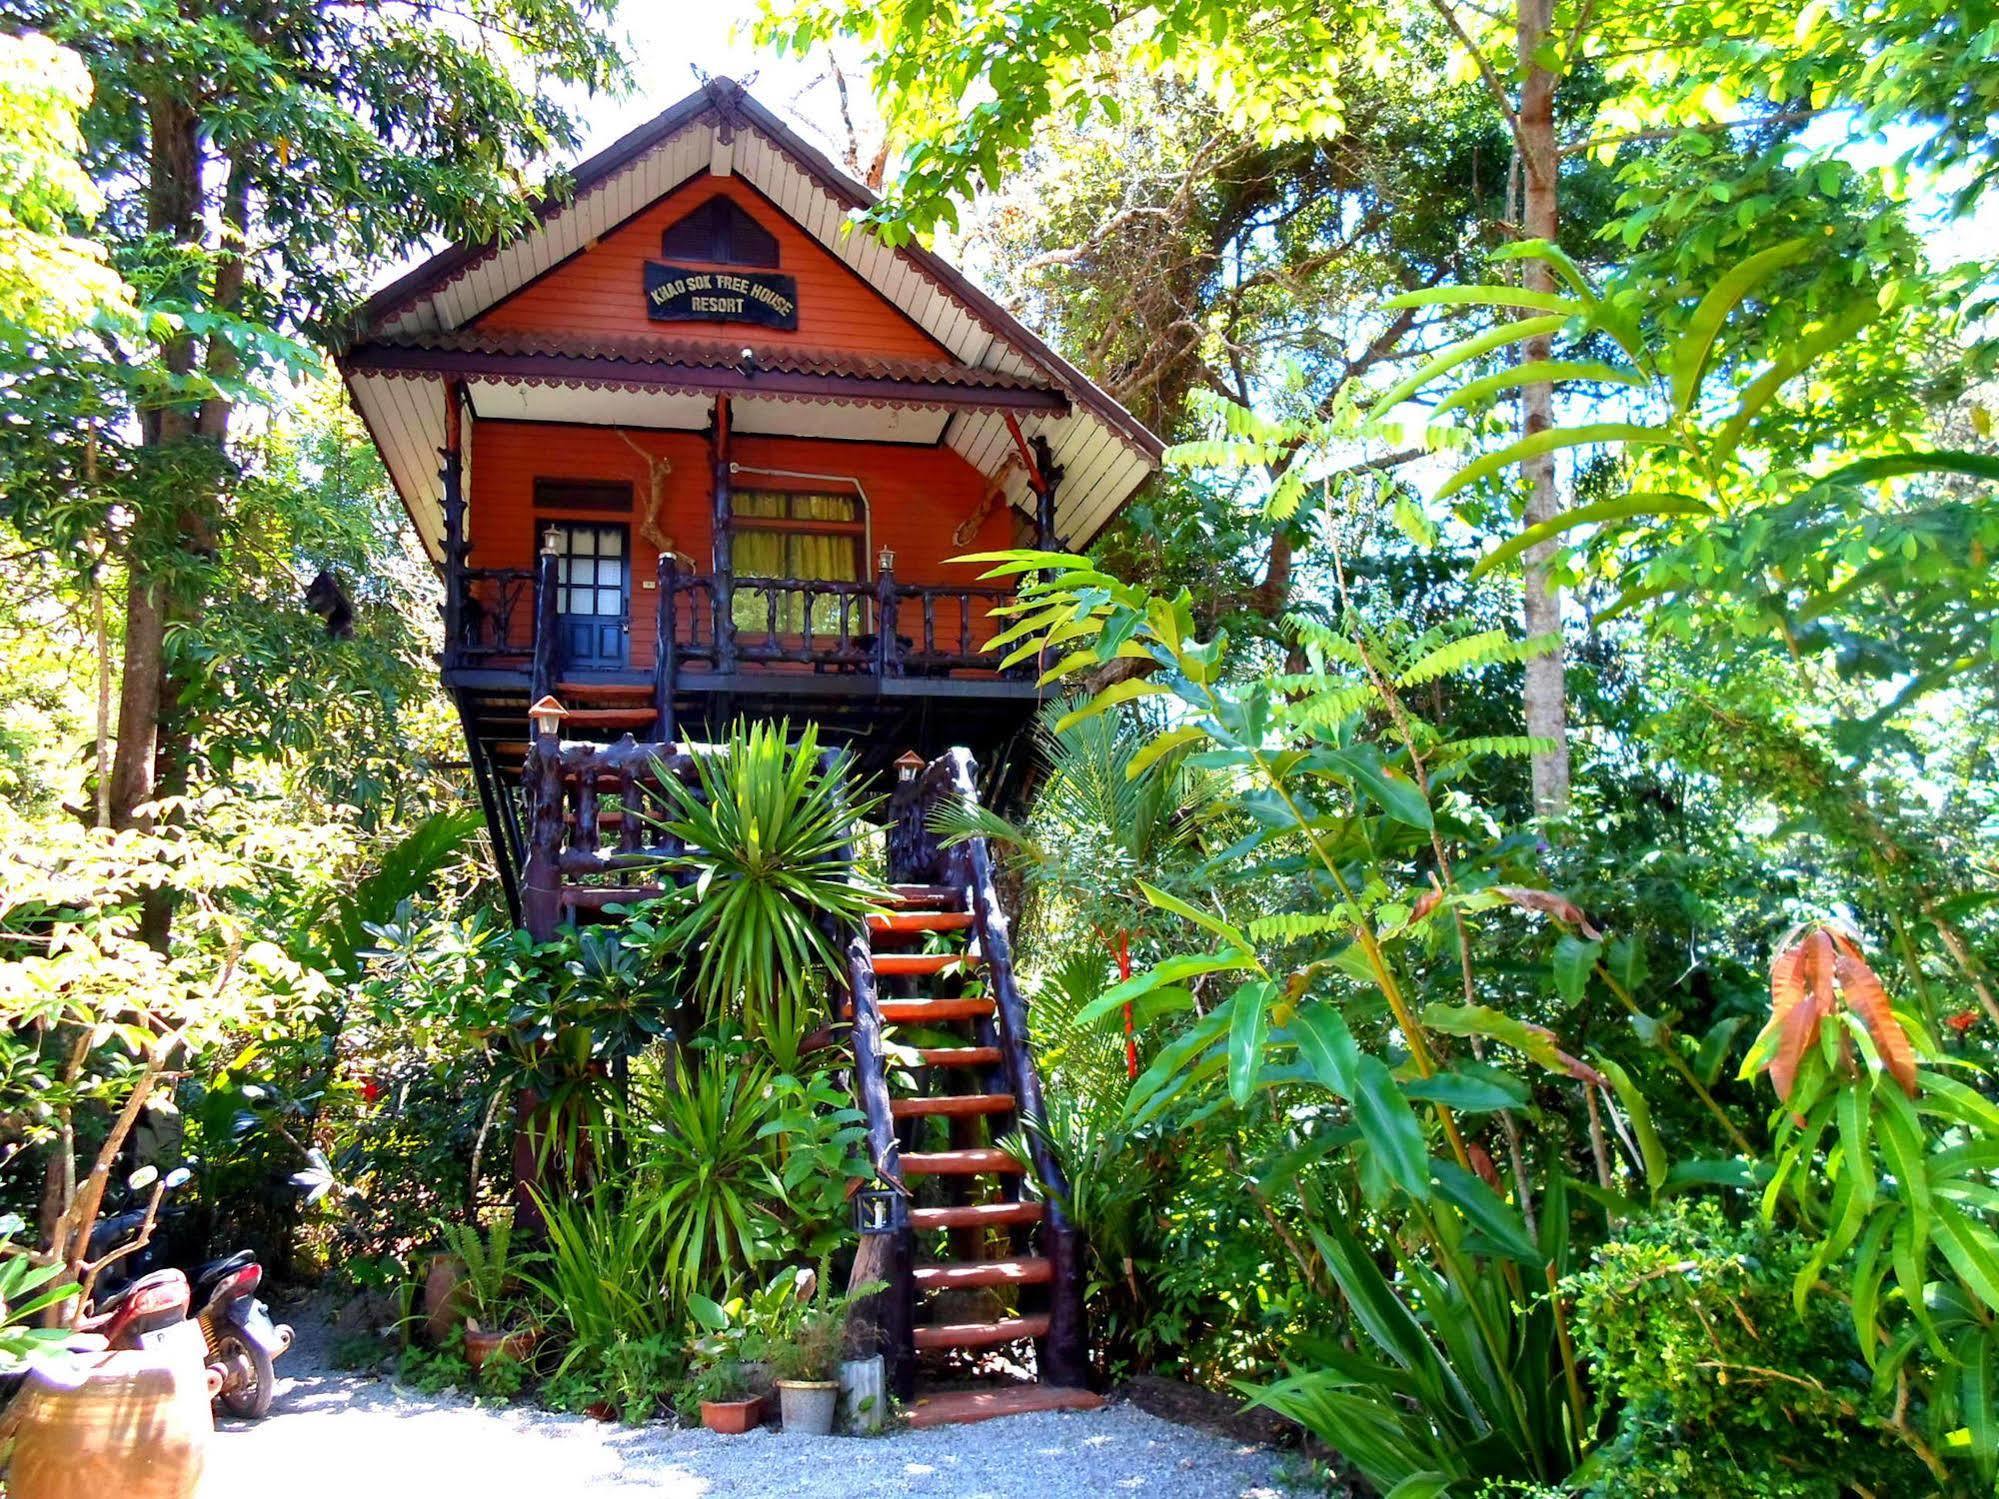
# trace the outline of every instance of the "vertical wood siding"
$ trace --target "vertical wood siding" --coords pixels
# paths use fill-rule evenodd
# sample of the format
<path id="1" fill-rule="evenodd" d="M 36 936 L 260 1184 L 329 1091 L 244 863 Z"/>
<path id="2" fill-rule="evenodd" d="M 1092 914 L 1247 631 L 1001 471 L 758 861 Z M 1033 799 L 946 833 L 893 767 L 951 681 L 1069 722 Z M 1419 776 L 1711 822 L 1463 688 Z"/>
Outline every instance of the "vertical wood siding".
<path id="1" fill-rule="evenodd" d="M 694 178 L 591 246 L 475 319 L 475 327 L 553 334 L 645 336 L 869 353 L 898 358 L 950 359 L 950 353 L 738 176 Z M 661 235 L 665 227 L 718 192 L 729 197 L 778 238 L 779 272 L 797 279 L 798 327 L 794 332 L 741 323 L 653 322 L 646 315 L 643 291 L 644 263 L 661 259 Z M 731 269 L 689 259 L 683 263 L 704 268 Z"/>

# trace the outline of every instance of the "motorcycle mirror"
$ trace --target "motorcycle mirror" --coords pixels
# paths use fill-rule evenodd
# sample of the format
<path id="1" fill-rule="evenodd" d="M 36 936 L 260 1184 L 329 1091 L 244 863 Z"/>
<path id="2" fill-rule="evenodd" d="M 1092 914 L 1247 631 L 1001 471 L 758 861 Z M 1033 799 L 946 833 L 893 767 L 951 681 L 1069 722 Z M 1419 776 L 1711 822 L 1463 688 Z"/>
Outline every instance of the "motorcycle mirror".
<path id="1" fill-rule="evenodd" d="M 167 1190 L 177 1190 L 191 1180 L 193 1174 L 190 1168 L 183 1166 L 169 1173 L 165 1179 L 164 1184 Z"/>
<path id="2" fill-rule="evenodd" d="M 126 1184 L 129 1191 L 135 1193 L 141 1192 L 151 1187 L 158 1178 L 159 1174 L 156 1167 L 148 1165 L 135 1170 L 127 1179 Z"/>

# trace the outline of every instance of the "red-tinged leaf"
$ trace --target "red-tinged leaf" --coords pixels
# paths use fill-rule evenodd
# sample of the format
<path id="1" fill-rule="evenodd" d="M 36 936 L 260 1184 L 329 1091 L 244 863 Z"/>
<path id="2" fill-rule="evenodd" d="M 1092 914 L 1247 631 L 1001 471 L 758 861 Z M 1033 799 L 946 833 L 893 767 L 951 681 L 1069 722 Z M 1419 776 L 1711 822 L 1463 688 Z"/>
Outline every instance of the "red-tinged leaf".
<path id="1" fill-rule="evenodd" d="M 1804 953 L 1803 974 L 1805 985 L 1814 1003 L 1814 1007 L 1819 1018 L 1828 1018 L 1836 1013 L 1837 1001 L 1834 988 L 1834 972 L 1837 955 L 1828 929 L 1819 926 L 1808 934 L 1801 944 Z"/>
<path id="2" fill-rule="evenodd" d="M 1413 927 L 1427 918 L 1443 900 L 1444 894 L 1442 889 L 1433 887 L 1422 895 L 1415 904 L 1408 919 L 1408 925 Z"/>
<path id="3" fill-rule="evenodd" d="M 1861 957 L 1842 951 L 1836 957 L 1836 971 L 1840 989 L 1848 1005 L 1861 1019 L 1872 1036 L 1883 1062 L 1905 1093 L 1914 1098 L 1917 1092 L 1917 1063 L 1913 1046 L 1903 1025 L 1894 1014 L 1879 978 Z"/>
<path id="4" fill-rule="evenodd" d="M 1467 1155 L 1475 1172 L 1489 1186 L 1496 1191 L 1503 1190 L 1500 1178 L 1490 1154 L 1476 1141 L 1466 1141 Z"/>
<path id="5" fill-rule="evenodd" d="M 1597 941 L 1602 939 L 1602 933 L 1593 927 L 1579 906 L 1567 898 L 1554 893 L 1528 887 L 1503 885 L 1493 887 L 1495 892 L 1520 908 L 1545 914 L 1565 925 L 1572 927 L 1588 940 Z"/>
<path id="6" fill-rule="evenodd" d="M 1978 1010 L 1966 1010 L 1947 1017 L 1944 1023 L 1954 1031 L 1961 1035 L 1977 1024 L 1981 1016 Z"/>

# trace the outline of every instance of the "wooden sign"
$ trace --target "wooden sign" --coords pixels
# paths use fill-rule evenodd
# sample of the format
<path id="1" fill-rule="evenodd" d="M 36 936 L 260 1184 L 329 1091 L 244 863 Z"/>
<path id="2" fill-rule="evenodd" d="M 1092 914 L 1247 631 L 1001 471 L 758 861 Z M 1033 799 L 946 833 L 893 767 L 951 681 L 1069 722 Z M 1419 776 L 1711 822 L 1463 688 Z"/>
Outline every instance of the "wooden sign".
<path id="1" fill-rule="evenodd" d="M 796 278 L 771 272 L 698 270 L 672 264 L 647 261 L 644 270 L 646 313 L 654 321 L 742 322 L 789 330 L 797 329 Z"/>

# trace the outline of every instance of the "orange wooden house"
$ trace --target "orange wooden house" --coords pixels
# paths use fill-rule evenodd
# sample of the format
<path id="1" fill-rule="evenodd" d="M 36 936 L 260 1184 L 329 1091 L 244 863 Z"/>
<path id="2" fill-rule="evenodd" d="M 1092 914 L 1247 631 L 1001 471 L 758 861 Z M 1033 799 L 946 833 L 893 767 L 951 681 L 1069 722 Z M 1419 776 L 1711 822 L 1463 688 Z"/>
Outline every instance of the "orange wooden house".
<path id="1" fill-rule="evenodd" d="M 526 233 L 442 252 L 369 300 L 339 361 L 349 391 L 447 588 L 444 679 L 459 708 L 515 905 L 523 846 L 517 786 L 530 704 L 553 692 L 568 710 L 568 736 L 666 741 L 715 737 L 738 715 L 815 719 L 878 772 L 899 752 L 967 745 L 998 780 L 1039 696 L 1031 672 L 1001 673 L 984 645 L 998 629 L 990 610 L 1005 597 L 951 557 L 1023 544 L 1086 545 L 1158 466 L 1160 441 L 961 274 L 918 245 L 890 248 L 851 220 L 872 198 L 733 83 L 717 79 L 576 169 L 568 193 L 542 203 Z"/>

